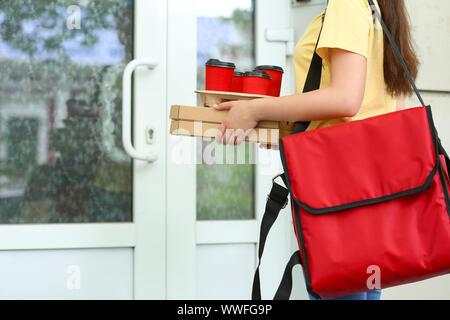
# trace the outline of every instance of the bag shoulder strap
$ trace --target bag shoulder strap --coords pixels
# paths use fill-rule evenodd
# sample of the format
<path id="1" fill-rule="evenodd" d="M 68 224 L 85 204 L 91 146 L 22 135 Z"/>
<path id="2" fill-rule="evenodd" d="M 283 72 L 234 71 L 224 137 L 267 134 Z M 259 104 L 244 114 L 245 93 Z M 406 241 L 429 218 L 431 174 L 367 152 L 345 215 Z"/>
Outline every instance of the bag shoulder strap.
<path id="1" fill-rule="evenodd" d="M 373 0 L 367 0 L 372 10 L 372 14 L 379 20 L 385 34 L 393 49 L 396 56 L 401 64 L 404 71 L 414 91 L 422 106 L 426 105 L 411 75 L 399 49 L 392 36 Z M 303 91 L 304 93 L 316 90 L 320 88 L 320 83 L 322 71 L 322 60 L 316 51 L 319 42 L 323 27 L 326 11 L 325 11 L 322 18 L 322 24 L 318 39 L 317 40 L 313 56 L 308 73 Z M 311 122 L 295 122 L 293 129 L 292 134 L 300 133 L 306 130 L 310 123 Z"/>
<path id="2" fill-rule="evenodd" d="M 286 266 L 283 276 L 277 291 L 274 297 L 274 300 L 289 300 L 292 291 L 293 283 L 292 273 L 293 269 L 296 265 L 302 265 L 301 258 L 299 249 L 292 254 L 292 255 L 289 261 Z"/>
<path id="3" fill-rule="evenodd" d="M 321 80 L 322 72 L 322 61 L 321 57 L 317 53 L 317 48 L 321 34 L 323 29 L 324 21 L 326 13 L 326 8 L 322 16 L 322 23 L 317 42 L 316 43 L 313 55 L 307 76 L 304 87 L 302 92 L 305 93 L 319 89 Z M 293 127 L 292 134 L 296 134 L 297 133 L 306 131 L 306 130 L 311 122 L 309 121 L 303 121 L 299 122 L 296 122 Z"/>
<path id="4" fill-rule="evenodd" d="M 259 269 L 261 264 L 261 259 L 263 254 L 266 241 L 269 232 L 276 220 L 281 210 L 287 205 L 289 190 L 286 188 L 276 183 L 275 179 L 280 176 L 285 182 L 285 176 L 282 174 L 277 176 L 273 180 L 272 188 L 267 198 L 266 205 L 260 228 L 260 235 L 258 253 L 258 264 L 254 276 L 252 291 L 252 300 L 261 300 L 261 293 Z M 286 286 L 292 286 L 292 277 L 289 283 L 289 279 L 282 281 L 283 286 L 276 292 L 280 291 L 279 296 L 285 296 L 285 293 L 291 291 L 284 288 Z"/>

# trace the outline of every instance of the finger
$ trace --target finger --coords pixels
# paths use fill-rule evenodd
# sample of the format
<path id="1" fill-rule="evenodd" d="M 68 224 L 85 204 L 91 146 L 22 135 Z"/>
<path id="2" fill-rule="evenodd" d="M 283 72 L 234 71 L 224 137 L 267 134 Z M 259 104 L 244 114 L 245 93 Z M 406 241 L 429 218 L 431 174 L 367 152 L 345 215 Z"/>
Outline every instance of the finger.
<path id="1" fill-rule="evenodd" d="M 223 137 L 223 143 L 227 145 L 230 140 L 232 136 L 233 132 L 233 130 L 231 129 L 227 129 L 226 128 L 225 133 Z"/>
<path id="2" fill-rule="evenodd" d="M 237 137 L 236 130 L 232 129 L 230 129 L 231 134 L 229 136 L 227 140 L 227 144 L 230 145 L 236 145 L 236 139 Z"/>
<path id="3" fill-rule="evenodd" d="M 245 131 L 243 133 L 241 130 L 240 135 L 240 136 L 242 140 L 240 141 L 247 141 L 247 138 L 249 138 L 251 134 L 254 130 L 253 128 L 250 128 Z"/>
<path id="4" fill-rule="evenodd" d="M 224 137 L 224 135 L 226 128 L 224 124 L 222 123 L 219 128 L 216 134 L 216 142 L 220 144 L 222 141 Z"/>
<path id="5" fill-rule="evenodd" d="M 236 146 L 238 145 L 238 137 L 237 135 L 233 135 L 233 139 L 232 137 L 231 142 L 230 144 Z"/>
<path id="6" fill-rule="evenodd" d="M 233 145 L 232 146 L 236 145 L 236 141 L 238 136 L 237 131 L 238 130 L 230 129 L 231 133 L 227 141 L 228 146 L 229 145 Z"/>
<path id="7" fill-rule="evenodd" d="M 226 102 L 222 103 L 213 105 L 213 108 L 217 110 L 227 110 L 231 109 L 232 105 L 232 102 Z"/>

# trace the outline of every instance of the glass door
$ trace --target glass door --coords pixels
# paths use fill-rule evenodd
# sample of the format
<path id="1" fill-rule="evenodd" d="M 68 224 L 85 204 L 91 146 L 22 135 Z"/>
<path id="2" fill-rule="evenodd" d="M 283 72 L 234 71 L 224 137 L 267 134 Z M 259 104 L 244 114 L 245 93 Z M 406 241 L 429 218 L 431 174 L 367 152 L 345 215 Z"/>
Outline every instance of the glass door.
<path id="1" fill-rule="evenodd" d="M 166 104 L 165 83 L 165 30 L 167 23 L 167 1 L 119 0 L 88 0 L 76 1 L 18 0 L 0 2 L 0 13 L 0 142 L 0 298 L 12 299 L 35 298 L 101 298 L 165 298 L 165 248 L 161 243 L 165 236 L 165 196 L 164 181 L 165 159 L 164 138 L 166 114 L 162 110 Z M 122 75 L 125 67 L 133 58 L 154 60 L 157 64 L 155 70 L 136 70 L 133 119 L 143 119 L 133 123 L 134 145 L 142 152 L 159 152 L 159 161 L 153 164 L 131 160 L 122 148 Z M 146 136 L 149 127 L 160 133 L 150 145 Z"/>

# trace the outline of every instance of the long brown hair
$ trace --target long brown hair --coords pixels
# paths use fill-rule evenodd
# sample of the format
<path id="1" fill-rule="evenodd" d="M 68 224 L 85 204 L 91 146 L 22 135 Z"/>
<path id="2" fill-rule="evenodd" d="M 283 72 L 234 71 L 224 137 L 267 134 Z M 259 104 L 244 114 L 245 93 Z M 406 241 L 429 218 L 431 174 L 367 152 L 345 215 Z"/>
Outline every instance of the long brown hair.
<path id="1" fill-rule="evenodd" d="M 418 73 L 419 61 L 414 49 L 411 34 L 411 29 L 409 20 L 409 16 L 406 9 L 404 0 L 378 0 L 379 5 L 383 19 L 390 31 L 399 49 L 413 79 L 416 79 Z M 412 93 L 413 91 L 407 77 L 385 34 L 384 36 L 384 76 L 388 91 L 395 96 L 403 94 L 407 95 Z"/>

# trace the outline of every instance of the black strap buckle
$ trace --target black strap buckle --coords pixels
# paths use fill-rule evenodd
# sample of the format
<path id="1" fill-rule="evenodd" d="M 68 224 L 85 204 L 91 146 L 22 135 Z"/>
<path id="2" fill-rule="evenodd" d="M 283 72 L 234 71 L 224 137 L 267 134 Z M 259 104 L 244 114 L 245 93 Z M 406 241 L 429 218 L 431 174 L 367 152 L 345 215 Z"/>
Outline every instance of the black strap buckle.
<path id="1" fill-rule="evenodd" d="M 274 184 L 275 184 L 275 180 L 280 177 L 284 175 L 284 173 L 282 173 L 277 175 L 273 178 L 272 179 L 272 189 Z M 287 197 L 285 202 L 283 206 L 282 205 L 282 209 L 286 208 L 286 207 L 288 203 L 288 197 Z M 267 196 L 266 200 L 268 201 L 269 199 L 273 201 L 278 202 L 275 200 L 270 198 L 270 192 Z"/>
<path id="2" fill-rule="evenodd" d="M 284 175 L 284 173 L 281 173 L 277 175 L 273 178 L 272 179 L 272 186 L 274 184 L 276 179 Z"/>

